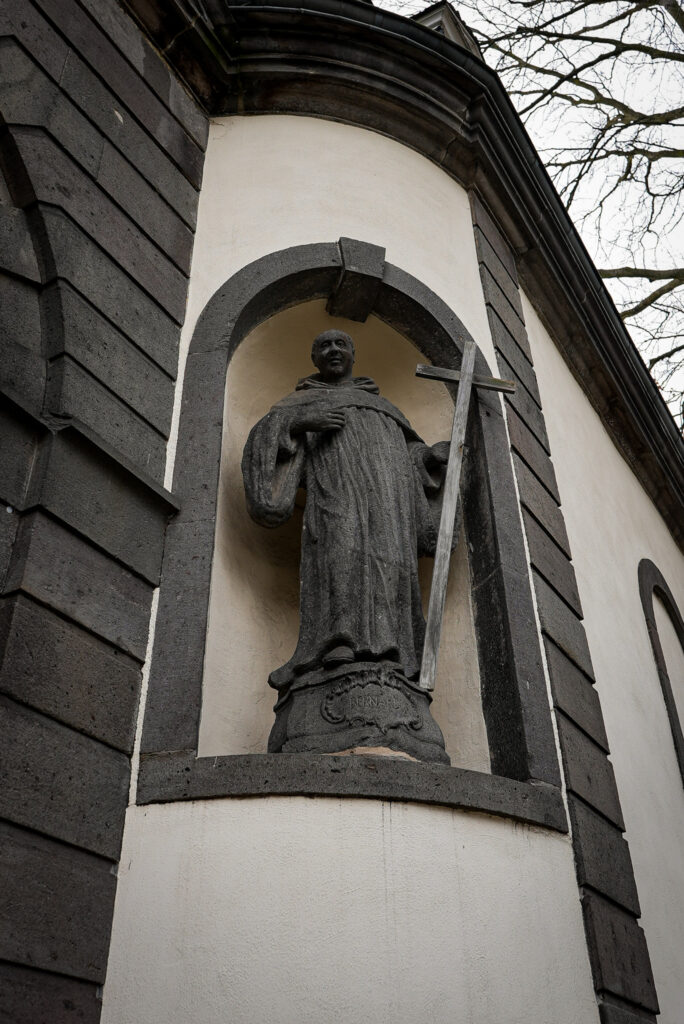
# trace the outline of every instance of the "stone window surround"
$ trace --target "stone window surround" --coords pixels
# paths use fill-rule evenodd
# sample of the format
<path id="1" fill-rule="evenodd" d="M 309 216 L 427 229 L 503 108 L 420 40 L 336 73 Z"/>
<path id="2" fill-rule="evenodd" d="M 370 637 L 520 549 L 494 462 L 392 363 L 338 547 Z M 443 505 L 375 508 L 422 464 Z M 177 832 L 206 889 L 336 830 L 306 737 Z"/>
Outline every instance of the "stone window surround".
<path id="1" fill-rule="evenodd" d="M 640 595 L 650 641 L 671 729 L 679 769 L 684 785 L 684 735 L 659 635 L 654 609 L 654 596 L 660 599 L 666 610 L 681 644 L 684 650 L 684 621 L 670 589 L 658 567 L 650 559 L 642 559 L 638 568 L 638 575 Z"/>
<path id="2" fill-rule="evenodd" d="M 302 754 L 197 756 L 204 655 L 220 464 L 225 381 L 231 355 L 253 327 L 283 309 L 311 299 L 328 297 L 330 312 L 362 321 L 372 312 L 409 339 L 434 363 L 457 368 L 468 333 L 454 312 L 425 285 L 384 260 L 384 249 L 367 243 L 342 238 L 338 242 L 305 244 L 265 256 L 240 270 L 215 293 L 198 320 L 187 358 L 173 489 L 182 509 L 168 528 L 141 751 L 137 798 L 138 804 L 232 796 L 285 795 L 329 795 L 418 801 L 486 812 L 566 832 L 567 820 L 560 789 L 560 772 L 537 629 L 509 445 L 499 395 L 478 391 L 470 410 L 464 517 L 472 551 L 473 606 L 477 633 L 488 638 L 479 650 L 484 712 L 492 762 L 492 774 L 390 758 Z M 476 374 L 493 375 L 478 350 Z"/>

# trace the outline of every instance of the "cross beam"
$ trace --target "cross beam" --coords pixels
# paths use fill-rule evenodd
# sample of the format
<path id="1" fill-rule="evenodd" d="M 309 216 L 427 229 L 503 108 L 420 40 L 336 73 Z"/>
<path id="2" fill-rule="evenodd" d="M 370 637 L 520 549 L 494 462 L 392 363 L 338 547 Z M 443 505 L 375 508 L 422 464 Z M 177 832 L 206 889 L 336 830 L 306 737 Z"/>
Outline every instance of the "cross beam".
<path id="1" fill-rule="evenodd" d="M 450 383 L 459 382 L 453 422 L 449 455 L 444 483 L 441 518 L 435 556 L 419 684 L 420 688 L 429 691 L 434 689 L 455 521 L 459 491 L 469 404 L 473 386 L 512 394 L 516 387 L 515 382 L 473 375 L 477 347 L 475 342 L 470 340 L 465 343 L 460 371 L 420 364 L 416 367 L 416 376 Z"/>

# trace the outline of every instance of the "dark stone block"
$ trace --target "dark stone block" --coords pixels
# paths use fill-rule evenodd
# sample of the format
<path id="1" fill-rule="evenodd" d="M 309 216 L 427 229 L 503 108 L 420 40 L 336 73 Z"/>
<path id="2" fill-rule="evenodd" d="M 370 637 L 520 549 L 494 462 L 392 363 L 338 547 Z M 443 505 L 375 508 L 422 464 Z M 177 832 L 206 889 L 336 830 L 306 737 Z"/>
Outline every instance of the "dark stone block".
<path id="1" fill-rule="evenodd" d="M 0 275 L 0 330 L 3 341 L 3 360 L 8 349 L 16 346 L 27 353 L 44 358 L 42 348 L 42 328 L 40 316 L 39 293 L 35 287 L 23 281 L 3 275 Z M 44 371 L 38 377 L 44 380 Z"/>
<path id="2" fill-rule="evenodd" d="M 485 299 L 488 306 L 494 310 L 515 342 L 532 365 L 532 356 L 523 317 L 522 309 L 519 298 L 513 306 L 484 264 L 480 264 L 480 271 Z"/>
<path id="3" fill-rule="evenodd" d="M 115 328 L 113 324 L 102 316 L 65 282 L 59 281 L 45 292 L 48 340 L 53 358 L 64 351 L 141 416 L 160 433 L 167 437 L 170 429 L 173 404 L 173 382 L 171 378 Z"/>
<path id="4" fill-rule="evenodd" d="M 470 195 L 472 215 L 474 224 L 481 231 L 517 286 L 518 279 L 514 252 L 496 223 L 477 195 L 471 191 Z"/>
<path id="5" fill-rule="evenodd" d="M 492 813 L 566 833 L 567 823 L 559 789 L 544 784 L 534 785 L 463 769 L 383 757 L 312 754 L 263 754 L 199 758 L 181 753 L 150 755 L 141 759 L 138 802 L 142 804 L 223 796 L 292 795 L 346 796 L 373 799 L 414 801 Z"/>
<path id="6" fill-rule="evenodd" d="M 0 447 L 0 501 L 2 505 L 23 508 L 38 443 L 41 433 L 33 422 L 12 404 L 0 398 L 0 436 L 2 440 Z"/>
<path id="7" fill-rule="evenodd" d="M 535 371 L 531 363 L 523 353 L 494 309 L 490 305 L 487 310 L 490 329 L 497 353 L 501 355 L 513 370 L 516 378 L 527 391 L 534 402 L 541 408 L 541 400 Z"/>
<path id="8" fill-rule="evenodd" d="M 199 187 L 203 165 L 202 152 L 102 32 L 96 24 L 74 0 L 36 0 L 46 17 L 65 32 L 74 50 L 100 75 L 118 98 L 119 104 L 124 104 L 172 158 L 195 187 Z"/>
<path id="9" fill-rule="evenodd" d="M 593 678 L 593 671 L 590 654 L 583 625 L 578 617 L 535 571 L 533 574 L 542 629 L 564 653 L 568 655 L 587 676 Z"/>
<path id="10" fill-rule="evenodd" d="M 100 3 L 97 8 L 97 21 L 99 26 L 181 124 L 203 150 L 206 145 L 208 123 L 206 118 L 176 79 L 165 62 L 152 48 L 134 21 L 115 3 Z"/>
<path id="11" fill-rule="evenodd" d="M 127 798 L 130 769 L 128 757 L 31 709 L 0 695 L 0 719 L 3 731 L 3 784 L 0 788 L 0 815 L 7 820 L 115 860 L 119 853 Z"/>
<path id="12" fill-rule="evenodd" d="M 553 465 L 549 456 L 537 439 L 511 407 L 507 404 L 507 416 L 511 445 L 537 477 L 541 481 L 559 505 L 560 501 Z"/>
<path id="13" fill-rule="evenodd" d="M 145 658 L 152 587 L 66 529 L 39 513 L 31 513 L 22 520 L 7 581 L 7 590 L 20 590 L 69 617 L 141 661 Z"/>
<path id="14" fill-rule="evenodd" d="M 96 181 L 128 214 L 157 245 L 168 258 L 187 276 L 189 272 L 193 241 L 192 232 L 176 213 L 114 147 L 108 141 L 105 145 Z"/>
<path id="15" fill-rule="evenodd" d="M 49 377 L 46 395 L 46 407 L 50 414 L 83 423 L 144 472 L 159 481 L 163 478 L 166 453 L 166 447 L 164 437 L 138 416 L 98 381 L 66 355 L 50 363 Z"/>
<path id="16" fill-rule="evenodd" d="M 573 567 L 571 561 L 527 511 L 523 509 L 523 518 L 528 542 L 531 564 L 569 605 L 578 617 L 582 618 L 582 610 Z"/>
<path id="17" fill-rule="evenodd" d="M 33 237 L 25 213 L 20 209 L 0 205 L 0 270 L 5 270 L 32 282 L 40 283 L 41 277 L 34 249 Z"/>
<path id="18" fill-rule="evenodd" d="M 480 263 L 485 265 L 488 270 L 515 310 L 519 307 L 522 315 L 522 308 L 517 284 L 496 253 L 479 227 L 474 226 L 474 234 L 478 259 Z M 524 319 L 521 314 L 521 320 Z"/>
<path id="19" fill-rule="evenodd" d="M 161 592 L 155 630 L 156 639 L 152 660 L 142 745 L 144 751 L 195 749 L 201 709 L 202 687 L 211 569 L 216 524 L 211 520 L 192 523 L 173 522 L 167 533 L 163 570 L 164 586 Z M 183 613 L 179 618 L 178 610 L 182 605 Z"/>
<path id="20" fill-rule="evenodd" d="M 545 636 L 545 645 L 552 690 L 555 704 L 600 746 L 608 753 L 609 748 L 598 694 L 591 681 Z"/>
<path id="21" fill-rule="evenodd" d="M 173 490 L 181 504 L 180 518 L 183 522 L 215 518 L 221 455 L 223 408 L 225 384 L 226 353 L 218 349 L 208 352 L 190 352 L 186 362 L 178 446 L 185 456 L 176 460 L 174 471 Z M 215 429 L 208 429 L 207 413 L 208 409 L 215 410 Z"/>
<path id="22" fill-rule="evenodd" d="M 373 309 L 379 292 L 383 277 L 385 252 L 384 248 L 348 238 L 342 237 L 339 242 L 343 265 L 340 275 L 327 304 L 327 310 L 330 315 L 344 317 L 359 322 L 364 322 Z"/>
<path id="23" fill-rule="evenodd" d="M 0 959 L 102 984 L 105 976 L 116 883 L 111 861 L 11 825 L 0 823 Z"/>
<path id="24" fill-rule="evenodd" d="M 59 81 L 69 49 L 68 45 L 37 12 L 31 4 L 6 4 L 0 11 L 0 35 L 15 35 L 53 79 Z"/>
<path id="25" fill-rule="evenodd" d="M 134 118 L 122 115 L 116 94 L 109 91 L 72 50 L 68 55 L 60 83 L 61 87 L 79 108 L 165 199 L 192 229 L 196 225 L 197 190 L 171 161 L 162 146 L 158 145 L 139 125 Z"/>
<path id="26" fill-rule="evenodd" d="M 570 545 L 561 508 L 554 499 L 518 455 L 514 453 L 513 459 L 521 502 L 524 506 L 553 538 L 567 556 L 571 557 Z"/>
<path id="27" fill-rule="evenodd" d="M 14 136 L 37 199 L 63 211 L 179 323 L 183 321 L 187 279 L 139 229 L 45 133 L 16 129 Z"/>
<path id="28" fill-rule="evenodd" d="M 22 405 L 31 409 L 37 416 L 41 412 L 45 387 L 46 365 L 45 358 L 37 353 L 18 344 L 6 342 L 0 360 L 0 392 L 19 401 Z"/>
<path id="29" fill-rule="evenodd" d="M 4 585 L 6 576 L 9 566 L 12 552 L 18 528 L 19 517 L 15 510 L 10 507 L 2 505 L 0 508 L 0 590 Z"/>
<path id="30" fill-rule="evenodd" d="M 588 886 L 606 896 L 638 917 L 640 909 L 629 848 L 619 829 L 609 823 L 601 816 L 593 812 L 587 805 L 570 794 L 568 800 L 572 829 L 578 884 Z"/>
<path id="31" fill-rule="evenodd" d="M 559 712 L 557 716 L 559 737 L 562 751 L 568 790 L 576 794 L 611 821 L 620 829 L 625 829 L 612 765 L 604 751 Z"/>
<path id="32" fill-rule="evenodd" d="M 527 390 L 518 379 L 517 375 L 514 370 L 499 351 L 497 351 L 497 360 L 501 378 L 513 380 L 517 385 L 516 391 L 512 394 L 505 395 L 505 399 L 512 407 L 548 453 L 550 454 L 550 446 L 545 425 L 544 414 Z"/>
<path id="33" fill-rule="evenodd" d="M 655 1014 L 659 1011 L 645 935 L 633 916 L 594 894 L 586 893 L 582 899 L 586 930 L 596 991 L 611 993 Z"/>
<path id="34" fill-rule="evenodd" d="M 657 1019 L 653 1014 L 632 1004 L 625 1003 L 610 996 L 604 996 L 599 1001 L 599 1012 L 601 1024 L 657 1024 Z"/>
<path id="35" fill-rule="evenodd" d="M 37 126 L 46 129 L 82 167 L 92 175 L 96 175 L 101 159 L 104 141 L 102 136 L 24 50 L 6 39 L 3 43 L 3 75 L 0 84 L 0 96 L 4 116 L 8 124 Z"/>
<path id="36" fill-rule="evenodd" d="M 57 209 L 45 207 L 42 212 L 59 275 L 66 280 L 94 306 L 109 319 L 171 376 L 176 372 L 179 335 L 179 327 L 163 309 L 151 298 L 68 218 Z"/>
<path id="37" fill-rule="evenodd" d="M 127 753 L 133 749 L 141 673 L 139 664 L 117 650 L 42 606 L 19 594 L 0 602 L 0 649 L 4 654 L 0 668 L 0 691 L 90 736 Z"/>
<path id="38" fill-rule="evenodd" d="M 170 509 L 158 494 L 90 440 L 74 429 L 67 428 L 46 441 L 41 478 L 32 489 L 32 500 L 43 507 L 153 584 L 159 582 L 165 528 Z"/>
<path id="39" fill-rule="evenodd" d="M 98 1024 L 102 1005 L 98 993 L 98 985 L 42 971 L 3 962 L 0 966 L 0 1023 L 5 1024 Z"/>

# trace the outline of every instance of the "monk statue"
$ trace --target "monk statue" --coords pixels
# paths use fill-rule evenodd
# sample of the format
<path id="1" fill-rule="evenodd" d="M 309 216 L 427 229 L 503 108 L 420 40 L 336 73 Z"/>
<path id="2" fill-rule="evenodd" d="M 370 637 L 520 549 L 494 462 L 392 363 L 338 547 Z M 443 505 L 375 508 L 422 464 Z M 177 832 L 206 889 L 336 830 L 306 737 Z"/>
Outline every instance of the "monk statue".
<path id="1" fill-rule="evenodd" d="M 439 520 L 439 493 L 448 456 L 448 441 L 431 447 L 423 442 L 400 411 L 383 397 L 372 378 L 352 376 L 355 352 L 352 337 L 339 330 L 328 330 L 314 339 L 311 358 L 318 372 L 299 381 L 295 391 L 277 403 L 252 429 L 244 450 L 242 467 L 249 513 L 257 524 L 277 528 L 292 516 L 299 487 L 306 491 L 301 550 L 299 639 L 291 660 L 271 672 L 268 683 L 280 693 L 268 751 L 344 753 L 369 746 L 385 753 L 396 752 L 421 760 L 449 763 L 440 729 L 430 715 L 430 695 L 417 686 L 425 628 L 418 577 L 418 556 L 434 554 Z"/>

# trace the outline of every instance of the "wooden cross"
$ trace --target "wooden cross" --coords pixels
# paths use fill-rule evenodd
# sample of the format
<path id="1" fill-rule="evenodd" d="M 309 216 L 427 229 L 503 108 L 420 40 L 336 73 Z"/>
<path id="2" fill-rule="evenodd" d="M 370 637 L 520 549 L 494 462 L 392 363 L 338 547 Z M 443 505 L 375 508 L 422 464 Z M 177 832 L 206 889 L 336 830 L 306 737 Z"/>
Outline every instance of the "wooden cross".
<path id="1" fill-rule="evenodd" d="M 432 691 L 434 687 L 455 521 L 464 449 L 465 435 L 472 386 L 509 393 L 515 392 L 515 382 L 473 375 L 477 347 L 475 342 L 468 340 L 465 345 L 460 371 L 419 364 L 416 369 L 416 376 L 447 382 L 459 382 L 453 422 L 449 456 L 443 490 L 443 503 L 434 564 L 419 685 L 421 689 Z"/>

